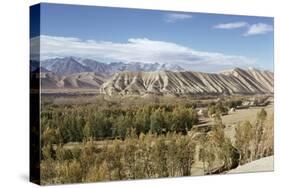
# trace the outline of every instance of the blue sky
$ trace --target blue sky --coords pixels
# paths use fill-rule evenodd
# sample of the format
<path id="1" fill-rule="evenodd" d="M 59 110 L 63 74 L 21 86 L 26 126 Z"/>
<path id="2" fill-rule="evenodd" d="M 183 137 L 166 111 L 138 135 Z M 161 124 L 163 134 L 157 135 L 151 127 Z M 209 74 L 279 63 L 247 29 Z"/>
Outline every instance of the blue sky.
<path id="1" fill-rule="evenodd" d="M 83 6 L 51 4 L 42 4 L 41 9 L 41 41 L 42 57 L 47 58 L 70 55 L 93 58 L 104 62 L 117 61 L 124 61 L 131 62 L 136 61 L 178 64 L 188 69 L 212 72 L 237 67 L 255 67 L 264 69 L 273 70 L 273 19 L 266 17 L 238 16 L 211 14 L 149 10 Z"/>

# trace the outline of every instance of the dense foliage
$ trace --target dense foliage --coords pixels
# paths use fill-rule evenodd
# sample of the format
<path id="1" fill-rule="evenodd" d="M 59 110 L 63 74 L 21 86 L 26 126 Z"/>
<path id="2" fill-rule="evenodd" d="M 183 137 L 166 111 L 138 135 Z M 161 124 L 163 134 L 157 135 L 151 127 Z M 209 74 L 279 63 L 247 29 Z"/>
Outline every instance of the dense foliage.
<path id="1" fill-rule="evenodd" d="M 73 142 L 80 142 L 84 139 L 102 140 L 107 139 L 113 139 L 117 138 L 124 139 L 128 130 L 135 129 L 138 137 L 141 133 L 145 134 L 150 131 L 157 134 L 165 134 L 168 132 L 179 132 L 186 134 L 198 120 L 196 111 L 192 108 L 182 105 L 170 106 L 148 105 L 131 108 L 129 107 L 123 109 L 115 105 L 101 106 L 92 104 L 84 105 L 79 104 L 73 105 L 57 105 L 45 104 L 42 109 L 41 118 L 42 144 L 43 146 L 47 144 L 55 144 Z"/>
<path id="2" fill-rule="evenodd" d="M 124 141 L 120 140 L 94 141 L 92 140 L 86 141 L 78 145 L 70 146 L 69 147 L 60 145 L 54 147 L 47 145 L 43 147 L 43 160 L 41 163 L 41 179 L 43 184 L 62 183 L 99 181 L 114 180 L 130 179 L 149 178 L 175 176 L 186 176 L 191 174 L 191 167 L 194 162 L 195 144 L 191 136 L 174 133 L 168 133 L 165 135 L 158 135 L 150 133 L 146 134 L 141 133 L 138 138 L 132 131 Z"/>

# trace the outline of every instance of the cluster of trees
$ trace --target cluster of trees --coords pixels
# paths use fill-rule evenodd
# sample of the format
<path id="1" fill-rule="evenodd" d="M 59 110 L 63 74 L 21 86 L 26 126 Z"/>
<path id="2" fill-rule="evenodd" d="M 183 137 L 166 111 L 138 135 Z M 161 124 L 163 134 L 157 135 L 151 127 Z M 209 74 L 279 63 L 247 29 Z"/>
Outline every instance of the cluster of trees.
<path id="1" fill-rule="evenodd" d="M 182 105 L 170 106 L 148 105 L 131 108 L 122 109 L 115 106 L 80 105 L 52 105 L 48 104 L 42 108 L 41 119 L 42 145 L 51 144 L 55 144 L 73 142 L 81 142 L 85 139 L 90 139 L 99 140 L 120 138 L 121 139 L 125 139 L 126 134 L 129 129 L 135 129 L 136 133 L 139 137 L 141 133 L 145 134 L 149 132 L 157 134 L 165 134 L 169 132 L 179 132 L 186 134 L 198 120 L 196 111 L 192 108 Z"/>
<path id="2" fill-rule="evenodd" d="M 229 108 L 229 109 L 234 108 L 238 107 L 236 106 L 241 106 L 242 104 L 242 100 L 238 99 L 236 100 L 229 100 L 225 101 L 225 106 Z"/>
<path id="3" fill-rule="evenodd" d="M 227 100 L 221 100 L 217 102 L 212 102 L 208 103 L 207 112 L 209 112 L 205 115 L 210 117 L 214 114 L 219 114 L 223 115 L 228 114 L 228 112 L 231 108 L 235 108 L 242 105 L 242 100 L 238 99 L 231 99 Z"/>
<path id="4" fill-rule="evenodd" d="M 238 165 L 239 155 L 237 151 L 233 146 L 230 139 L 225 136 L 224 129 L 225 127 L 222 122 L 221 116 L 218 113 L 214 118 L 214 123 L 210 132 L 202 134 L 200 136 L 198 140 L 199 142 L 199 160 L 203 162 L 203 166 L 204 174 L 208 174 L 217 173 L 227 170 L 237 166 Z"/>
<path id="5" fill-rule="evenodd" d="M 102 181 L 111 180 L 134 179 L 179 176 L 186 176 L 190 175 L 192 165 L 194 162 L 196 143 L 193 138 L 194 135 L 184 135 L 175 132 L 160 135 L 154 134 L 150 132 L 146 134 L 141 133 L 138 138 L 134 131 L 130 131 L 124 141 L 120 140 L 95 141 L 91 140 L 83 142 L 81 145 L 68 148 L 61 145 L 54 147 L 50 145 L 44 146 L 42 150 L 41 175 L 42 184 L 64 183 Z M 104 142 L 101 146 L 97 142 Z"/>
<path id="6" fill-rule="evenodd" d="M 41 177 L 42 184 L 102 181 L 111 180 L 134 179 L 181 176 L 187 176 L 191 175 L 191 169 L 194 162 L 202 161 L 205 174 L 216 173 L 217 169 L 221 171 L 229 169 L 237 163 L 237 154 L 229 139 L 225 137 L 223 124 L 219 115 L 217 115 L 211 131 L 207 133 L 190 131 L 186 134 L 174 132 L 169 132 L 165 134 L 159 134 L 150 132 L 137 135 L 135 129 L 130 129 L 126 133 L 126 140 L 121 140 L 117 139 L 113 140 L 97 141 L 91 139 L 85 140 L 79 145 L 68 146 L 61 144 L 56 145 L 48 144 L 42 148 Z"/>
<path id="7" fill-rule="evenodd" d="M 216 102 L 218 103 L 212 103 L 208 104 L 208 116 L 211 117 L 214 115 L 219 114 L 227 114 L 229 109 L 228 108 L 228 107 L 221 102 Z"/>
<path id="8" fill-rule="evenodd" d="M 235 138 L 233 144 L 230 139 L 225 136 L 224 131 L 225 126 L 223 124 L 219 112 L 216 112 L 214 119 L 214 123 L 212 127 L 211 131 L 201 135 L 198 140 L 200 149 L 199 156 L 199 160 L 203 162 L 204 172 L 208 174 L 215 173 L 226 170 L 228 170 L 238 165 L 242 165 L 249 162 L 265 157 L 270 156 L 274 154 L 274 123 L 273 116 L 268 117 L 267 113 L 265 109 L 260 109 L 262 110 L 257 113 L 256 120 L 254 123 L 247 121 L 241 122 L 235 129 Z M 217 162 L 223 163 L 220 165 L 214 164 Z M 215 166 L 219 166 L 219 169 L 216 170 Z"/>
<path id="9" fill-rule="evenodd" d="M 239 159 L 240 164 L 244 164 L 260 158 L 268 156 L 273 155 L 274 151 L 274 133 L 273 129 L 274 123 L 273 116 L 268 118 L 267 112 L 263 109 L 257 114 L 256 121 L 257 122 L 253 123 L 246 121 L 236 127 L 235 142 L 235 146 L 238 150 L 240 154 L 240 161 Z"/>
<path id="10" fill-rule="evenodd" d="M 237 126 L 235 132 L 235 142 L 231 142 L 229 138 L 225 136 L 223 123 L 221 117 L 226 108 L 223 103 L 209 104 L 209 111 L 214 110 L 214 123 L 209 132 L 191 130 L 192 126 L 198 121 L 197 113 L 192 107 L 185 105 L 146 105 L 130 107 L 122 107 L 112 104 L 107 105 L 81 104 L 64 105 L 44 104 L 41 115 L 42 146 L 41 177 L 42 184 L 66 183 L 148 178 L 182 176 L 191 175 L 191 169 L 194 163 L 199 162 L 203 163 L 204 174 L 218 173 L 262 157 L 273 155 L 273 117 L 269 118 L 264 108 L 257 115 L 255 124 L 245 121 Z M 70 142 L 80 142 L 74 144 Z"/>

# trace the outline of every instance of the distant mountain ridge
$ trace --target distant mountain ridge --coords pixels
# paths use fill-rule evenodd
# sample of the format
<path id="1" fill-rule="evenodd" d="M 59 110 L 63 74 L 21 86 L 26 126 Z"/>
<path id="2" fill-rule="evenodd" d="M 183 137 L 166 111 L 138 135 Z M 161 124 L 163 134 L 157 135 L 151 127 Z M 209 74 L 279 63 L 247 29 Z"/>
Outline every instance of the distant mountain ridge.
<path id="1" fill-rule="evenodd" d="M 87 72 L 93 72 L 107 74 L 113 74 L 117 72 L 127 71 L 136 72 L 145 71 L 143 72 L 156 71 L 164 70 L 177 71 L 182 71 L 186 70 L 178 65 L 169 64 L 151 63 L 151 64 L 139 62 L 126 63 L 122 62 L 118 62 L 104 63 L 94 60 L 75 57 L 66 57 L 62 58 L 57 58 L 49 59 L 41 61 L 41 66 L 50 71 L 59 75 L 68 75 L 76 73 Z"/>
<path id="2" fill-rule="evenodd" d="M 125 96 L 128 95 L 143 95 L 153 93 L 153 94 L 170 95 L 220 95 L 243 94 L 272 94 L 274 91 L 274 76 L 272 72 L 253 69 L 243 70 L 245 69 L 236 68 L 230 71 L 216 74 L 214 73 L 208 73 L 188 71 L 177 72 L 167 71 L 145 72 L 123 72 L 117 73 L 110 79 L 101 86 L 101 93 L 112 96 L 117 95 Z"/>
<path id="3" fill-rule="evenodd" d="M 90 72 L 92 71 L 91 68 L 83 65 L 74 58 L 72 57 L 69 57 L 65 58 L 58 58 L 45 60 L 41 62 L 41 66 L 50 71 L 59 75 L 67 75 L 77 73 L 86 72 Z"/>

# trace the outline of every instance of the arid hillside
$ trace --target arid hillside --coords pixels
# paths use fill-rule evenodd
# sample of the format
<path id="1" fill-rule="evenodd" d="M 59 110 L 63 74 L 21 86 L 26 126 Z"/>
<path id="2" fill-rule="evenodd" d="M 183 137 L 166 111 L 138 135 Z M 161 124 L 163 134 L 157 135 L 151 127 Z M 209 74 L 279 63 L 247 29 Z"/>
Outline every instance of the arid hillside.
<path id="1" fill-rule="evenodd" d="M 181 72 L 164 71 L 150 72 L 125 72 L 117 73 L 105 83 L 101 86 L 101 92 L 108 95 L 143 95 L 151 93 L 165 95 L 182 95 L 197 94 L 201 95 L 210 94 L 221 94 L 225 95 L 234 94 L 273 94 L 274 73 L 267 71 L 263 71 L 255 69 L 251 69 L 245 70 L 237 68 L 230 71 L 215 74 L 213 73 L 208 73 L 187 71 Z"/>
<path id="2" fill-rule="evenodd" d="M 61 90 L 82 89 L 94 90 L 103 94 L 110 96 L 144 96 L 150 94 L 180 96 L 185 95 L 196 95 L 200 96 L 209 95 L 229 95 L 236 94 L 240 95 L 257 94 L 273 94 L 274 88 L 274 73 L 267 71 L 263 71 L 255 69 L 249 69 L 245 70 L 237 68 L 232 70 L 219 73 L 208 73 L 189 71 L 154 71 L 150 72 L 134 71 L 127 71 L 119 72 L 111 76 L 107 74 L 92 72 L 84 72 L 66 75 L 61 75 L 48 71 L 42 71 L 40 75 L 42 90 L 52 89 L 52 92 L 60 92 Z"/>
<path id="3" fill-rule="evenodd" d="M 40 78 L 41 82 L 42 89 L 81 89 L 85 88 L 94 89 L 99 89 L 102 84 L 103 84 L 107 77 L 105 75 L 97 73 L 91 72 L 86 72 L 73 74 L 65 76 L 60 76 L 54 73 L 50 72 L 41 72 Z"/>

